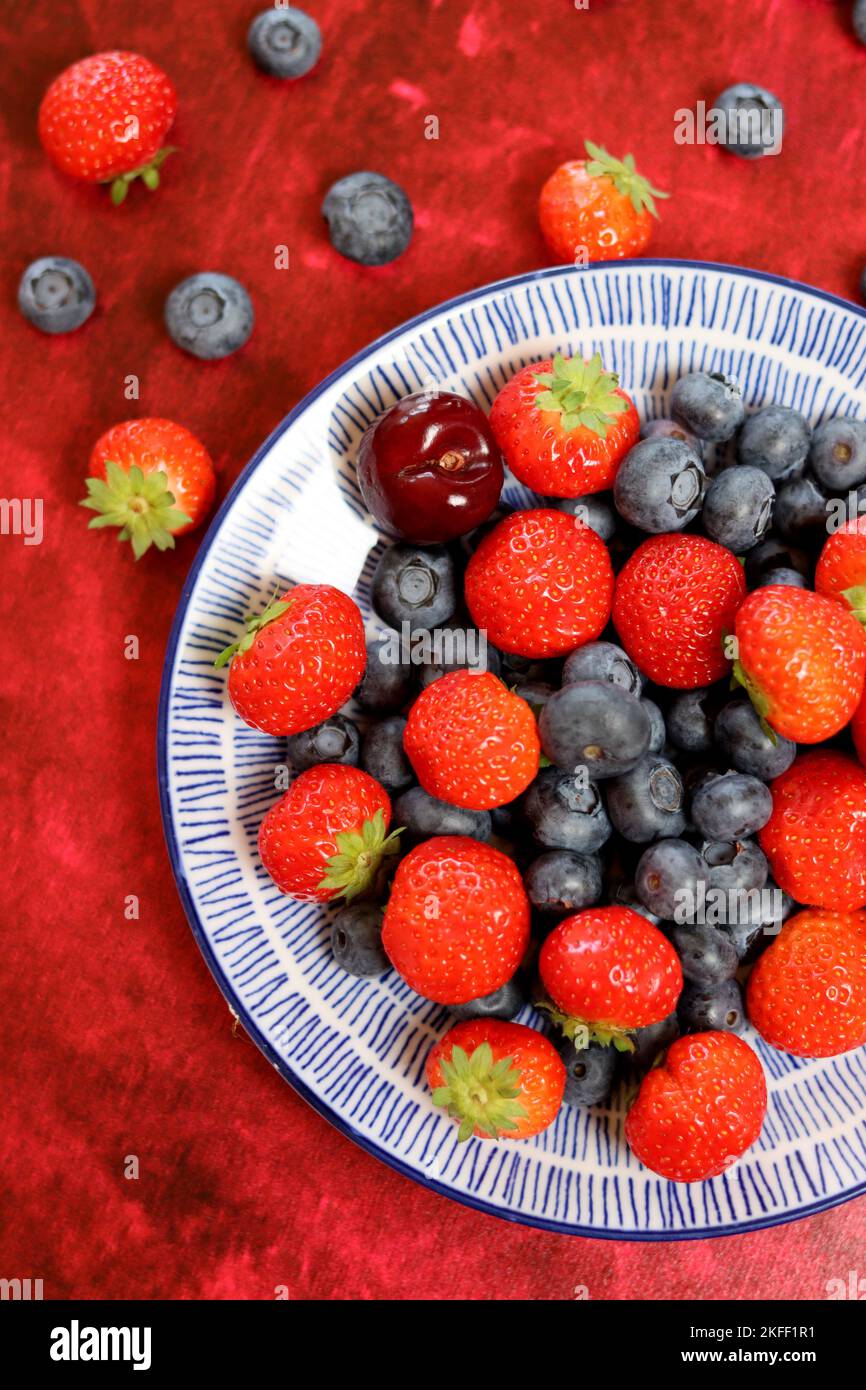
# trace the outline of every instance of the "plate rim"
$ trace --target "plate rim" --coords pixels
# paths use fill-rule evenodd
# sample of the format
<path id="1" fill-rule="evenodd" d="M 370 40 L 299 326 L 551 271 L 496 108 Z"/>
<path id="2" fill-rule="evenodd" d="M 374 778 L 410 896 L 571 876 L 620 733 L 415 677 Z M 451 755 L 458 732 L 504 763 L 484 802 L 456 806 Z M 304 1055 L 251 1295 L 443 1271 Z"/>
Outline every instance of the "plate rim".
<path id="1" fill-rule="evenodd" d="M 183 581 L 165 650 L 158 705 L 156 739 L 158 792 L 162 826 L 172 874 L 190 929 L 212 976 L 232 1012 L 256 1046 L 297 1094 L 340 1133 L 402 1176 L 443 1197 L 499 1219 L 561 1235 L 636 1243 L 669 1243 L 738 1235 L 801 1221 L 866 1194 L 866 1178 L 844 1194 L 825 1197 L 790 1212 L 774 1213 L 720 1226 L 671 1231 L 632 1231 L 576 1225 L 504 1208 L 421 1173 L 352 1127 L 321 1100 L 269 1043 L 224 974 L 206 936 L 186 880 L 172 820 L 168 781 L 167 738 L 169 695 L 180 635 L 197 576 L 238 494 L 281 437 L 310 406 L 348 372 L 407 331 L 493 291 L 510 289 L 570 272 L 569 265 L 557 265 L 502 278 L 446 299 L 398 324 L 340 363 L 301 399 L 273 429 L 239 473 L 211 521 Z M 790 277 L 723 262 L 654 257 L 643 257 L 591 263 L 574 274 L 602 274 L 625 268 L 647 268 L 715 271 L 773 283 L 817 297 L 866 319 L 866 308 L 839 295 Z"/>

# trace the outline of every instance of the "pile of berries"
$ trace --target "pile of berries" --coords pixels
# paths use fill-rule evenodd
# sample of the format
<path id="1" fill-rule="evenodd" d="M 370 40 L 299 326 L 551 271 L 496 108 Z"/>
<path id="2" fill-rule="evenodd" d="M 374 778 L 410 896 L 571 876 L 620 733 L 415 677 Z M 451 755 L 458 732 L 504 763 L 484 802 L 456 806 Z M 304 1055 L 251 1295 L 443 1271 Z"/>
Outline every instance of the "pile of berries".
<path id="1" fill-rule="evenodd" d="M 527 1138 L 550 1125 L 561 1107 L 603 1104 L 620 1079 L 634 1091 L 625 1136 L 640 1161 L 669 1180 L 700 1181 L 726 1170 L 759 1136 L 767 1103 L 759 1057 L 740 1036 L 748 1019 L 769 1044 L 800 1057 L 828 1057 L 866 1043 L 866 913 L 866 665 L 866 526 L 855 506 L 866 485 L 866 425 L 846 417 L 812 428 L 796 410 L 772 404 L 747 415 L 737 384 L 716 373 L 691 373 L 673 387 L 670 418 L 641 424 L 633 402 L 600 360 L 557 357 L 518 370 L 485 415 L 466 398 L 431 389 L 397 402 L 368 429 L 357 450 L 358 481 L 368 508 L 393 541 L 377 558 L 370 593 L 380 630 L 369 639 L 354 599 L 325 584 L 299 584 L 276 596 L 227 652 L 229 699 L 245 723 L 286 742 L 294 780 L 260 825 L 259 855 L 281 892 L 334 907 L 330 937 L 336 963 L 356 977 L 396 970 L 414 991 L 449 1008 L 453 1022 L 426 1062 L 433 1100 L 459 1124 L 459 1136 Z M 546 501 L 509 511 L 500 496 L 506 469 Z"/>

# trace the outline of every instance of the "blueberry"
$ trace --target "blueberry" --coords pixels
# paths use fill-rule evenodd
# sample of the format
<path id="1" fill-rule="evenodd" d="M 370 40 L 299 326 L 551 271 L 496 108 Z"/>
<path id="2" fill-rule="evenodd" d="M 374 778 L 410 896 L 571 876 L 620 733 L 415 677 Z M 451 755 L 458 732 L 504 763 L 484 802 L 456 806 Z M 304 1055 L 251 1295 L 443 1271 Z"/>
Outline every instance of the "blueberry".
<path id="1" fill-rule="evenodd" d="M 611 826 L 599 789 L 582 774 L 561 773 L 557 768 L 546 768 L 538 774 L 526 794 L 524 812 L 536 842 L 544 847 L 572 850 L 579 853 L 588 853 L 598 849 L 610 838 Z"/>
<path id="2" fill-rule="evenodd" d="M 659 918 L 672 921 L 684 902 L 696 902 L 699 883 L 705 881 L 705 865 L 698 851 L 691 845 L 680 839 L 663 839 L 650 846 L 641 857 L 637 866 L 635 884 L 638 894 L 646 907 Z"/>
<path id="3" fill-rule="evenodd" d="M 748 417 L 738 439 L 738 458 L 742 465 L 759 468 L 775 481 L 789 480 L 802 474 L 808 457 L 811 441 L 811 428 L 803 415 L 794 409 L 781 405 L 769 405 Z"/>
<path id="4" fill-rule="evenodd" d="M 740 964 L 748 964 L 758 956 L 765 945 L 769 945 L 770 937 L 765 937 L 763 925 L 758 921 L 748 919 L 722 923 L 719 927 L 733 944 Z"/>
<path id="5" fill-rule="evenodd" d="M 483 1018 L 513 1019 L 520 1011 L 527 1001 L 527 996 L 518 978 L 516 976 L 491 994 L 450 1007 L 450 1013 L 453 1019 L 460 1021 Z"/>
<path id="6" fill-rule="evenodd" d="M 866 0 L 854 0 L 852 15 L 852 22 L 856 36 L 862 43 L 866 44 Z"/>
<path id="7" fill-rule="evenodd" d="M 697 791 L 692 800 L 691 814 L 695 825 L 708 839 L 731 841 L 745 838 L 761 829 L 767 822 L 772 812 L 772 796 L 765 784 L 757 778 L 740 772 L 729 772 L 710 781 Z"/>
<path id="8" fill-rule="evenodd" d="M 546 682 L 536 680 L 516 681 L 518 682 L 509 681 L 519 696 L 527 702 L 537 718 L 541 710 L 554 692 L 554 687 Z"/>
<path id="9" fill-rule="evenodd" d="M 382 909 L 371 903 L 352 903 L 340 909 L 333 921 L 331 931 L 331 946 L 336 963 L 349 974 L 362 977 L 378 976 L 391 968 L 381 943 Z"/>
<path id="10" fill-rule="evenodd" d="M 460 669 L 482 672 L 487 671 L 499 676 L 501 663 L 498 651 L 484 641 L 475 629 L 437 629 L 436 654 L 439 659 L 422 667 L 420 678 L 421 687 L 425 688 L 446 673 Z"/>
<path id="11" fill-rule="evenodd" d="M 613 643 L 604 641 L 592 641 L 573 651 L 566 659 L 562 673 L 562 684 L 566 685 L 588 680 L 610 682 L 636 695 L 640 695 L 645 679 L 623 649 Z"/>
<path id="12" fill-rule="evenodd" d="M 592 1043 L 586 1048 L 578 1050 L 570 1039 L 563 1039 L 559 1046 L 559 1051 L 566 1068 L 566 1080 L 562 1103 L 576 1107 L 586 1107 L 598 1104 L 606 1100 L 611 1092 L 615 1077 L 617 1053 L 614 1047 Z"/>
<path id="13" fill-rule="evenodd" d="M 378 781 L 391 793 L 396 793 L 411 785 L 414 780 L 414 772 L 403 748 L 403 735 L 407 722 L 401 715 L 392 715 L 371 726 L 364 735 L 361 746 L 360 767 Z"/>
<path id="14" fill-rule="evenodd" d="M 660 418 L 645 423 L 641 429 L 641 438 L 648 439 L 663 437 L 678 439 L 689 445 L 702 462 L 704 455 L 702 441 L 682 425 L 671 419 Z"/>
<path id="15" fill-rule="evenodd" d="M 827 499 L 812 475 L 807 473 L 780 484 L 778 489 L 774 515 L 774 527 L 782 538 L 794 544 L 817 544 L 826 536 L 828 519 Z"/>
<path id="16" fill-rule="evenodd" d="M 95 306 L 96 294 L 93 282 L 87 271 L 76 261 L 63 257 L 42 257 L 31 263 L 22 274 L 18 290 L 18 304 L 21 312 L 34 326 L 49 334 L 63 334 L 78 328 L 89 318 Z"/>
<path id="17" fill-rule="evenodd" d="M 666 743 L 667 733 L 664 716 L 658 706 L 653 702 L 647 699 L 642 699 L 641 704 L 650 721 L 650 740 L 647 752 L 656 753 L 661 751 Z"/>
<path id="18" fill-rule="evenodd" d="M 650 720 L 638 697 L 618 685 L 605 681 L 585 680 L 564 686 L 550 697 L 539 716 L 539 730 L 544 753 L 558 768 L 571 771 L 584 766 L 591 779 L 614 777 L 632 769 L 648 749 L 650 734 Z"/>
<path id="19" fill-rule="evenodd" d="M 684 978 L 701 986 L 712 986 L 734 977 L 738 967 L 738 954 L 732 942 L 718 927 L 705 925 L 673 927 L 670 939 L 679 956 Z"/>
<path id="20" fill-rule="evenodd" d="M 616 528 L 616 514 L 608 494 L 592 494 L 584 497 L 552 500 L 551 505 L 557 509 L 579 518 L 607 543 L 612 539 Z"/>
<path id="21" fill-rule="evenodd" d="M 236 279 L 217 272 L 201 272 L 185 279 L 175 286 L 166 299 L 164 310 L 165 323 L 170 337 L 182 349 L 202 360 L 221 359 L 243 347 L 251 335 L 254 323 L 254 310 L 248 293 Z"/>
<path id="22" fill-rule="evenodd" d="M 745 1010 L 742 992 L 736 979 L 727 979 L 715 984 L 699 984 L 690 980 L 685 984 L 677 1006 L 677 1015 L 680 1028 L 683 1033 L 690 1033 L 710 1031 L 730 1031 L 741 1034 L 745 1025 Z"/>
<path id="23" fill-rule="evenodd" d="M 762 540 L 771 523 L 775 501 L 775 491 L 772 481 L 762 469 L 741 465 L 724 470 L 712 479 L 707 490 L 702 511 L 702 521 L 707 534 L 713 540 L 739 555 L 752 548 Z"/>
<path id="24" fill-rule="evenodd" d="M 716 719 L 714 735 L 720 747 L 729 758 L 737 771 L 765 781 L 770 781 L 787 770 L 796 756 L 796 744 L 776 733 L 774 742 L 768 735 L 751 703 L 745 699 L 727 704 Z"/>
<path id="25" fill-rule="evenodd" d="M 700 852 L 706 866 L 706 880 L 708 888 L 722 890 L 726 892 L 739 891 L 749 892 L 762 889 L 766 883 L 768 872 L 768 861 L 759 846 L 752 840 L 745 839 L 734 841 L 708 841 L 703 844 Z"/>
<path id="26" fill-rule="evenodd" d="M 726 113 L 725 138 L 720 141 L 723 147 L 740 158 L 753 159 L 778 153 L 781 149 L 783 136 L 784 112 L 782 104 L 774 94 L 763 87 L 750 83 L 738 83 L 724 90 L 714 101 L 714 109 Z"/>
<path id="27" fill-rule="evenodd" d="M 391 262 L 405 251 L 411 239 L 413 228 L 412 205 L 402 188 L 382 174 L 364 171 L 342 178 L 331 186 L 323 202 L 322 211 L 328 224 L 331 243 L 340 254 L 363 265 L 376 266 Z"/>
<path id="28" fill-rule="evenodd" d="M 611 885 L 609 896 L 612 905 L 626 907 L 640 914 L 655 925 L 659 925 L 662 919 L 649 910 L 638 895 L 635 884 L 627 880 L 621 880 Z"/>
<path id="29" fill-rule="evenodd" d="M 620 466 L 614 485 L 614 499 L 617 510 L 626 521 L 645 532 L 660 533 L 682 529 L 697 515 L 702 503 L 706 484 L 706 476 L 701 462 L 687 444 L 679 440 L 663 437 L 641 441 L 630 450 Z"/>
<path id="30" fill-rule="evenodd" d="M 525 888 L 532 906 L 540 911 L 565 914 L 577 911 L 599 902 L 602 895 L 603 882 L 600 860 L 594 855 L 586 855 L 564 850 L 554 850 L 542 854 L 529 865 L 524 875 Z"/>
<path id="31" fill-rule="evenodd" d="M 371 593 L 373 606 L 384 621 L 398 630 L 405 621 L 413 629 L 429 630 L 446 623 L 453 617 L 458 602 L 457 583 L 454 561 L 448 551 L 441 547 L 420 548 L 399 542 L 385 550 L 378 562 L 372 578 Z"/>
<path id="32" fill-rule="evenodd" d="M 632 1037 L 634 1052 L 622 1054 L 629 1071 L 636 1070 L 642 1071 L 650 1069 L 671 1044 L 679 1035 L 679 1027 L 676 1012 L 657 1023 L 636 1029 Z"/>
<path id="33" fill-rule="evenodd" d="M 801 588 L 808 588 L 807 582 L 804 577 L 795 570 L 785 567 L 768 571 L 755 587 L 765 587 L 773 585 L 777 585 Z"/>
<path id="34" fill-rule="evenodd" d="M 367 642 L 367 660 L 364 675 L 353 696 L 363 710 L 376 714 L 395 713 L 408 703 L 414 688 L 414 670 L 410 663 L 400 659 L 400 641 L 396 634 L 378 638 Z"/>
<path id="35" fill-rule="evenodd" d="M 745 559 L 745 570 L 747 585 L 751 588 L 755 588 L 766 582 L 766 575 L 781 568 L 794 569 L 808 581 L 811 573 L 811 563 L 808 556 L 805 552 L 777 539 L 771 539 L 763 542 L 753 550 L 748 552 Z"/>
<path id="36" fill-rule="evenodd" d="M 691 432 L 707 442 L 722 443 L 731 438 L 743 422 L 745 410 L 740 389 L 737 383 L 720 372 L 693 372 L 679 379 L 674 386 L 671 397 L 671 413 L 676 420 Z"/>
<path id="37" fill-rule="evenodd" d="M 677 693 L 672 700 L 667 713 L 667 732 L 671 742 L 679 750 L 693 753 L 709 751 L 713 746 L 713 726 L 708 707 L 711 697 L 710 688 L 697 688 Z"/>
<path id="38" fill-rule="evenodd" d="M 280 78 L 297 78 L 311 70 L 319 59 L 322 43 L 321 32 L 315 20 L 299 9 L 281 5 L 261 12 L 252 22 L 248 31 L 247 42 L 250 53 L 257 65 L 267 74 Z"/>
<path id="39" fill-rule="evenodd" d="M 287 740 L 287 756 L 294 770 L 300 772 L 322 763 L 357 766 L 359 759 L 359 736 L 356 726 L 342 715 L 337 714 L 305 732 L 290 736 Z"/>
<path id="40" fill-rule="evenodd" d="M 834 417 L 816 428 L 809 460 L 819 482 L 832 492 L 845 492 L 857 488 L 866 481 L 866 422 L 848 417 Z"/>
<path id="41" fill-rule="evenodd" d="M 658 753 L 647 753 L 633 769 L 607 783 L 606 798 L 608 814 L 616 830 L 627 840 L 634 843 L 647 843 L 653 840 L 680 836 L 686 825 L 686 817 L 683 809 L 685 798 L 682 780 L 675 766 Z"/>
<path id="42" fill-rule="evenodd" d="M 405 828 L 408 836 L 420 841 L 435 836 L 466 835 L 483 842 L 489 841 L 492 833 L 491 813 L 487 811 L 476 811 L 454 806 L 435 798 L 417 785 L 402 792 L 395 801 L 393 811 L 394 824 Z"/>

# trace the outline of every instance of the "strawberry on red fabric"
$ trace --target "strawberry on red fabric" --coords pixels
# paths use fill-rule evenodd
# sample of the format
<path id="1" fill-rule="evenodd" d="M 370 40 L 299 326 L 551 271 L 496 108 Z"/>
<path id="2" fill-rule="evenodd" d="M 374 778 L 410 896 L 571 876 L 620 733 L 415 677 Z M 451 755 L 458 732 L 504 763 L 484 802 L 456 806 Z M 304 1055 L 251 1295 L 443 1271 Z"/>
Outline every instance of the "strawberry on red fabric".
<path id="1" fill-rule="evenodd" d="M 367 660 L 363 620 L 355 602 L 340 590 L 324 584 L 301 584 L 284 592 L 280 598 L 272 601 L 260 615 L 248 615 L 244 637 L 221 652 L 214 663 L 218 668 L 230 662 L 228 693 L 236 712 L 250 726 L 279 737 L 306 731 L 334 714 L 346 702 L 361 680 Z"/>
<path id="2" fill-rule="evenodd" d="M 750 977 L 747 992 L 747 1007 L 750 1021 L 766 1041 L 778 1049 L 800 1057 L 832 1057 L 866 1044 L 866 912 L 850 914 L 810 909 L 789 918 L 774 941 L 759 958 Z"/>
<path id="3" fill-rule="evenodd" d="M 383 858 L 397 852 L 400 830 L 388 835 L 392 807 L 386 790 L 373 778 L 356 767 L 322 763 L 298 775 L 282 798 L 269 809 L 262 820 L 257 843 L 263 865 L 281 892 L 300 901 L 330 902 L 338 898 L 349 900 L 376 887 Z"/>
<path id="4" fill-rule="evenodd" d="M 759 716 L 777 733 L 796 742 L 811 744 L 831 738 L 852 719 L 863 693 L 866 674 L 866 634 L 854 616 L 836 601 L 810 591 L 783 585 L 770 585 L 753 591 L 737 611 L 735 626 L 738 654 L 734 669 L 735 678 L 744 686 Z"/>
<path id="5" fill-rule="evenodd" d="M 609 620 L 613 585 L 613 569 L 606 546 L 599 536 L 580 520 L 553 509 L 541 508 L 517 512 L 505 518 L 483 539 L 470 560 L 465 577 L 465 599 L 474 623 L 486 632 L 491 643 L 509 653 L 537 659 L 564 655 L 599 636 Z"/>
<path id="6" fill-rule="evenodd" d="M 626 1119 L 625 1138 L 636 1157 L 652 1171 L 673 1182 L 700 1182 L 724 1173 L 759 1138 L 766 1112 L 767 1090 L 762 1065 L 752 1048 L 732 1032 L 712 1032 L 690 1034 L 673 1042 L 662 1065 L 647 1073 Z"/>
<path id="7" fill-rule="evenodd" d="M 619 1050 L 632 1050 L 631 1031 L 661 1021 L 673 1012 L 684 983 L 678 955 L 666 937 L 642 915 L 626 907 L 592 907 L 563 919 L 545 939 L 539 959 L 539 977 L 554 1007 L 550 1013 L 580 1048 L 592 1041 L 614 1044 Z"/>
<path id="8" fill-rule="evenodd" d="M 607 261 L 636 256 L 644 251 L 650 239 L 653 219 L 658 217 L 654 199 L 669 197 L 637 172 L 633 155 L 628 154 L 620 161 L 604 149 L 587 140 L 584 144 L 587 159 L 568 161 L 557 168 L 543 186 L 540 197 L 539 214 L 542 233 L 552 254 L 559 262 L 585 264 L 589 261 Z"/>
<path id="9" fill-rule="evenodd" d="M 517 479 L 540 494 L 558 497 L 578 497 L 611 488 L 622 459 L 639 438 L 639 417 L 631 398 L 619 387 L 617 374 L 605 371 L 599 353 L 587 362 L 578 356 L 568 360 L 558 353 L 554 358 L 526 366 L 516 373 L 497 394 L 490 412 L 490 424 L 503 455 Z"/>
<path id="10" fill-rule="evenodd" d="M 511 692 L 493 673 L 456 670 L 439 677 L 422 692 L 411 707 L 403 739 L 404 748 L 423 789 L 440 800 L 477 811 L 503 806 L 521 794 L 533 779 L 539 767 L 540 745 L 536 721 L 528 702 Z"/>
<path id="11" fill-rule="evenodd" d="M 731 667 L 724 650 L 724 636 L 732 631 L 736 614 L 747 594 L 742 567 L 729 550 L 701 536 L 677 533 L 653 536 L 638 546 L 618 575 L 611 614 L 625 650 L 647 676 L 661 686 L 679 689 L 694 689 L 722 678 Z"/>
<path id="12" fill-rule="evenodd" d="M 76 62 L 54 79 L 43 97 L 38 114 L 39 137 L 50 158 L 61 171 L 89 182 L 110 182 L 112 202 L 123 202 L 131 182 L 138 176 L 151 192 L 160 184 L 159 168 L 172 150 L 162 145 L 178 109 L 175 88 L 166 74 L 147 58 L 123 50 L 96 54 Z"/>
<path id="13" fill-rule="evenodd" d="M 80 504 L 98 514 L 89 523 L 90 528 L 118 527 L 120 540 L 130 541 L 137 560 L 154 544 L 159 550 L 174 548 L 174 538 L 200 525 L 213 503 L 217 483 L 211 457 L 199 440 L 185 427 L 166 419 L 147 417 L 122 422 L 106 431 L 92 448 L 87 483 L 88 495 Z"/>
<path id="14" fill-rule="evenodd" d="M 397 867 L 385 913 L 382 935 L 383 947 L 398 972 L 419 995 L 443 1004 L 458 1004 L 490 994 L 511 979 L 522 960 L 529 940 L 530 911 L 521 876 L 512 859 L 493 847 L 465 836 L 440 836 L 429 839 L 409 852 Z"/>
<path id="15" fill-rule="evenodd" d="M 815 570 L 815 589 L 819 593 L 842 602 L 862 624 L 866 625 L 866 515 L 861 515 L 844 524 L 829 536 L 823 547 Z"/>
<path id="16" fill-rule="evenodd" d="M 457 1023 L 433 1047 L 426 1062 L 426 1077 L 433 1091 L 433 1102 L 459 1122 L 458 1142 L 472 1137 L 522 1139 L 538 1134 L 552 1124 L 561 1106 L 566 1076 L 565 1067 L 554 1045 L 541 1034 L 521 1024 L 495 1019 L 477 1019 Z"/>
<path id="17" fill-rule="evenodd" d="M 848 913 L 866 906 L 866 770 L 852 758 L 831 749 L 821 749 L 797 757 L 789 769 L 771 783 L 773 807 L 770 819 L 759 833 L 759 843 L 769 861 L 772 875 L 779 887 L 800 903 Z"/>

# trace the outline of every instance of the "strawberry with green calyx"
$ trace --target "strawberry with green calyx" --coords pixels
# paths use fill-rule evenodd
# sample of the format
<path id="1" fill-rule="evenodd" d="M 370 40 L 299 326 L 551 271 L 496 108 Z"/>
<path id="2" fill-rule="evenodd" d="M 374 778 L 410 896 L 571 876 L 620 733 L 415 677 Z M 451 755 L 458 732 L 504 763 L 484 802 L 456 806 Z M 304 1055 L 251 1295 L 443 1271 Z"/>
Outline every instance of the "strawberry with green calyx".
<path id="1" fill-rule="evenodd" d="M 118 206 L 125 201 L 132 183 L 139 178 L 150 193 L 156 191 L 160 185 L 161 180 L 159 171 L 161 166 L 170 155 L 177 152 L 177 146 L 165 146 L 146 163 L 138 167 L 107 181 L 110 185 L 110 198 L 113 205 Z"/>
<path id="2" fill-rule="evenodd" d="M 473 1137 L 523 1139 L 539 1133 L 553 1122 L 560 1108 L 566 1079 L 565 1067 L 555 1048 L 544 1036 L 523 1025 L 496 1019 L 475 1019 L 456 1024 L 432 1049 L 426 1064 L 426 1077 L 433 1090 L 433 1102 L 459 1122 L 458 1143 Z"/>
<path id="3" fill-rule="evenodd" d="M 222 650 L 214 660 L 214 668 L 220 669 L 229 663 L 236 654 L 243 654 L 250 649 L 257 634 L 265 627 L 288 611 L 291 601 L 290 597 L 277 600 L 276 591 L 261 614 L 247 614 L 244 619 L 246 630 L 243 636 Z"/>
<path id="4" fill-rule="evenodd" d="M 815 570 L 815 588 L 818 593 L 841 602 L 862 625 L 866 626 L 866 516 L 858 516 L 843 525 L 829 536 L 823 547 Z"/>
<path id="5" fill-rule="evenodd" d="M 637 171 L 634 157 L 629 153 L 621 161 L 587 139 L 584 143 L 587 159 L 568 161 L 557 168 L 544 185 L 540 196 L 539 217 L 542 232 L 551 252 L 559 262 L 585 264 L 591 261 L 606 261 L 639 255 L 649 242 L 653 220 L 658 218 L 655 199 L 669 197 Z"/>

